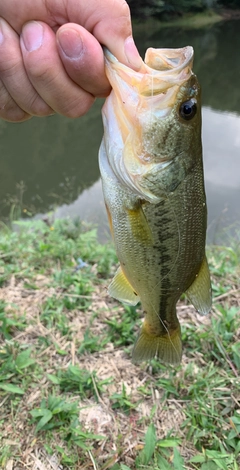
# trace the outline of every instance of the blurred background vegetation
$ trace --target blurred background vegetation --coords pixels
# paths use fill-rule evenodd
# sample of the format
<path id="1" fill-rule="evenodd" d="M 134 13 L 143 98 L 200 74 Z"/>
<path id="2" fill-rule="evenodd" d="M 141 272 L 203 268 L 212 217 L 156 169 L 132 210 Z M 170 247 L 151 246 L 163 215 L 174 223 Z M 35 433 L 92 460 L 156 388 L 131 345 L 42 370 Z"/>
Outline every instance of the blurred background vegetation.
<path id="1" fill-rule="evenodd" d="M 222 9 L 235 9 L 240 8 L 240 0 L 165 0 L 127 0 L 130 7 L 133 18 L 143 19 L 150 17 L 154 17 L 164 21 L 165 20 L 173 19 L 188 13 L 197 13 L 212 10 L 219 11 Z"/>

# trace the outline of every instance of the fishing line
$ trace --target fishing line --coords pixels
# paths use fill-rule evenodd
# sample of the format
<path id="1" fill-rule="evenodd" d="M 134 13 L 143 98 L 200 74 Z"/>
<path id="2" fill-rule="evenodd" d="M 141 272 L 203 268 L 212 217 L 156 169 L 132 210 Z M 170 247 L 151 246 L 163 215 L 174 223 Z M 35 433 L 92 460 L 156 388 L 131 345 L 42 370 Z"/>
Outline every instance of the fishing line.
<path id="1" fill-rule="evenodd" d="M 176 348 L 171 338 L 170 332 L 169 331 L 167 327 L 161 318 L 159 314 L 156 310 L 150 299 L 150 303 L 155 313 L 160 321 L 160 322 L 164 328 L 168 336 L 169 341 L 171 345 L 179 359 L 179 363 L 181 360 L 181 356 L 179 356 L 178 350 Z M 155 354 L 155 358 L 156 356 L 159 357 L 157 355 L 159 347 L 158 348 L 158 345 Z"/>
<path id="2" fill-rule="evenodd" d="M 169 205 L 172 212 L 173 213 L 176 224 L 178 236 L 178 245 L 177 254 L 175 260 L 172 265 L 168 272 L 161 278 L 159 280 L 156 284 L 152 289 L 153 292 L 158 286 L 162 280 L 163 280 L 171 273 L 175 266 L 178 260 L 180 253 L 180 230 L 178 221 L 177 216 L 173 207 L 170 203 L 170 201 L 169 196 L 165 193 L 166 200 L 169 202 Z M 171 292 L 171 290 L 169 289 L 160 289 L 160 293 L 163 292 Z"/>
<path id="3" fill-rule="evenodd" d="M 154 95 L 153 90 L 153 86 L 154 80 L 153 82 L 154 75 L 154 71 L 155 70 L 151 69 L 151 93 L 150 110 L 150 129 L 153 123 L 153 97 Z"/>
<path id="4" fill-rule="evenodd" d="M 179 358 L 179 362 L 181 361 L 181 357 L 171 338 L 171 336 L 169 330 L 167 326 L 161 318 L 160 313 L 156 310 L 154 305 L 150 298 L 150 302 L 149 302 L 154 312 L 159 320 L 161 325 L 162 325 L 166 332 L 170 343 L 178 358 Z M 159 357 L 157 356 L 159 348 L 158 344 L 156 349 L 155 356 L 155 357 Z M 147 317 L 147 313 L 146 312 L 146 316 L 145 319 Z M 176 311 L 175 314 L 176 316 Z M 161 290 L 160 291 L 161 293 Z"/>
<path id="5" fill-rule="evenodd" d="M 172 211 L 177 228 L 178 238 L 178 249 L 176 257 L 174 262 L 167 274 L 162 277 L 152 289 L 152 292 L 156 291 L 157 286 L 159 285 L 161 281 L 167 277 L 172 271 L 178 260 L 180 253 L 180 230 L 178 220 L 174 209 L 170 202 L 169 196 L 165 193 L 166 200 L 169 202 L 170 208 Z M 150 304 L 153 309 L 153 310 L 166 332 L 168 336 L 169 341 L 171 345 L 179 359 L 180 362 L 181 358 L 171 338 L 171 336 L 168 328 L 162 319 L 159 312 L 157 312 L 150 298 Z M 160 289 L 160 293 L 164 292 L 165 293 L 170 292 L 170 290 L 171 289 L 167 290 Z M 157 349 L 155 355 L 156 357 L 158 354 L 159 347 L 157 344 Z"/>
<path id="6" fill-rule="evenodd" d="M 158 286 L 172 271 L 176 265 L 180 255 L 180 229 L 178 221 L 177 216 L 170 202 L 169 196 L 165 192 L 165 199 L 169 202 L 170 210 L 172 211 L 176 225 L 178 236 L 178 241 L 177 254 L 173 264 L 172 265 L 167 274 L 162 277 L 151 290 L 151 292 L 155 292 Z M 150 298 L 150 304 L 153 310 L 167 334 L 170 343 L 180 362 L 181 358 L 179 355 L 178 351 L 173 342 L 168 328 L 167 326 L 161 318 L 160 313 L 156 311 L 155 307 Z M 154 84 L 154 71 L 155 70 L 151 69 L 151 84 L 150 107 L 150 120 L 149 118 L 150 128 L 151 128 L 153 124 L 154 118 L 153 108 Z M 159 346 L 157 345 L 155 354 L 155 358 L 158 354 Z M 166 293 L 172 291 L 166 290 L 160 289 L 160 295 L 162 291 Z"/>

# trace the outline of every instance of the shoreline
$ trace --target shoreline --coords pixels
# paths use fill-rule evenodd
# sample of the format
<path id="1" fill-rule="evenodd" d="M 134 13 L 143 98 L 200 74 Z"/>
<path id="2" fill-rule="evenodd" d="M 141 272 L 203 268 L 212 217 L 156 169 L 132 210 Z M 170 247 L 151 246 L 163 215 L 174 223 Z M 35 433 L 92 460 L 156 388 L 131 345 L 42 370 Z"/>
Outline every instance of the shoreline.
<path id="1" fill-rule="evenodd" d="M 193 14 L 191 13 L 185 14 L 177 18 L 164 21 L 153 17 L 149 17 L 144 19 L 140 19 L 132 18 L 133 29 L 134 33 L 138 33 L 147 27 L 147 29 L 151 28 L 153 32 L 159 28 L 164 29 L 175 27 L 183 27 L 186 29 L 197 29 L 209 25 L 209 26 L 223 21 L 240 20 L 240 10 L 234 10 L 222 9 L 219 11 L 210 10 L 206 12 Z"/>

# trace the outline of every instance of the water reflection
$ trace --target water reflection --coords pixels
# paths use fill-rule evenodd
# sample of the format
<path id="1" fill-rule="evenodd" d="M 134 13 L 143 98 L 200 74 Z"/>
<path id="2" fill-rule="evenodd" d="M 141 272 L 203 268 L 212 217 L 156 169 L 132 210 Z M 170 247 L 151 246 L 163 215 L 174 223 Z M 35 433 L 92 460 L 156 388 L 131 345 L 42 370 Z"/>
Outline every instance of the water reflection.
<path id="1" fill-rule="evenodd" d="M 66 202 L 70 203 L 87 187 L 91 186 L 99 177 L 99 172 L 97 160 L 98 149 L 102 138 L 102 127 L 100 112 L 103 100 L 98 100 L 90 112 L 79 120 L 71 120 L 58 115 L 46 118 L 34 118 L 29 121 L 18 124 L 8 123 L 0 120 L 0 217 L 8 216 L 11 204 L 17 204 L 23 195 L 23 208 L 34 213 L 48 210 Z"/>
<path id="2" fill-rule="evenodd" d="M 221 22 L 198 29 L 191 29 L 191 25 L 189 22 L 189 28 L 167 28 L 161 29 L 161 27 L 153 32 L 149 26 L 145 28 L 140 25 L 136 27 L 136 42 L 143 56 L 147 47 L 183 47 L 187 45 L 192 45 L 195 53 L 194 66 L 194 70 L 197 75 L 202 87 L 202 97 L 203 105 L 212 107 L 213 109 L 240 113 L 240 88 L 239 84 L 240 70 L 239 49 L 240 51 L 240 20 Z"/>
<path id="3" fill-rule="evenodd" d="M 208 204 L 208 242 L 222 243 L 224 240 L 223 228 L 232 224 L 240 219 L 240 116 L 218 112 L 211 109 L 203 107 L 203 138 L 204 156 L 205 182 Z M 68 215 L 71 217 L 79 215 L 83 219 L 100 225 L 99 235 L 101 240 L 105 238 L 109 235 L 106 213 L 101 188 L 100 180 L 90 188 L 84 191 L 72 204 L 59 207 L 56 212 L 56 217 L 64 217 Z"/>
<path id="4" fill-rule="evenodd" d="M 217 112 L 210 108 L 203 107 L 203 147 L 205 178 L 205 182 L 208 205 L 208 241 L 216 243 L 224 243 L 225 239 L 224 235 L 223 228 L 231 225 L 236 226 L 240 219 L 240 118 L 237 114 Z"/>
<path id="5" fill-rule="evenodd" d="M 57 216 L 78 215 L 88 220 L 102 223 L 102 233 L 105 233 L 107 225 L 99 180 L 97 155 L 102 133 L 100 110 L 102 102 L 97 101 L 90 113 L 78 120 L 71 120 L 58 116 L 42 119 L 36 119 L 20 124 L 11 124 L 0 121 L 0 217 L 9 215 L 11 206 L 20 202 L 21 208 L 33 213 L 42 213 L 57 207 Z M 194 69 L 202 85 L 203 105 L 203 137 L 205 174 L 209 213 L 209 241 L 219 241 L 218 234 L 221 227 L 240 219 L 239 201 L 240 197 L 240 87 L 238 79 L 240 72 L 239 50 L 240 46 L 240 21 L 228 21 L 197 30 L 175 28 L 153 29 L 147 26 L 137 26 L 135 31 L 136 41 L 143 56 L 147 47 L 181 47 L 191 43 L 195 50 Z M 25 191 L 23 195 L 23 185 L 18 186 L 17 195 L 15 186 L 23 180 Z"/>

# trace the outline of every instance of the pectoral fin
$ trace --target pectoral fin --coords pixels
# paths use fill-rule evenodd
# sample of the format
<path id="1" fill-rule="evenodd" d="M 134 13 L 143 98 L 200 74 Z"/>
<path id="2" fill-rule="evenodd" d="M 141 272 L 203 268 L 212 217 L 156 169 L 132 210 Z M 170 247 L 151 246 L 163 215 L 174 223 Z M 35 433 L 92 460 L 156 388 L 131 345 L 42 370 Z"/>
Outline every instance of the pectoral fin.
<path id="1" fill-rule="evenodd" d="M 134 290 L 122 271 L 121 267 L 119 267 L 113 279 L 108 288 L 108 291 L 111 296 L 116 299 L 129 305 L 136 305 L 140 300 L 139 296 L 137 294 Z"/>
<path id="2" fill-rule="evenodd" d="M 147 220 L 142 207 L 142 203 L 140 203 L 133 209 L 127 209 L 127 218 L 129 226 L 129 228 L 131 231 L 132 237 L 143 244 L 147 244 L 148 245 L 153 243 L 153 236 Z"/>
<path id="3" fill-rule="evenodd" d="M 193 305 L 198 312 L 203 315 L 208 314 L 211 309 L 212 304 L 211 285 L 210 275 L 207 261 L 206 256 L 204 258 L 198 274 L 196 278 L 189 288 L 185 292 L 189 300 Z"/>

